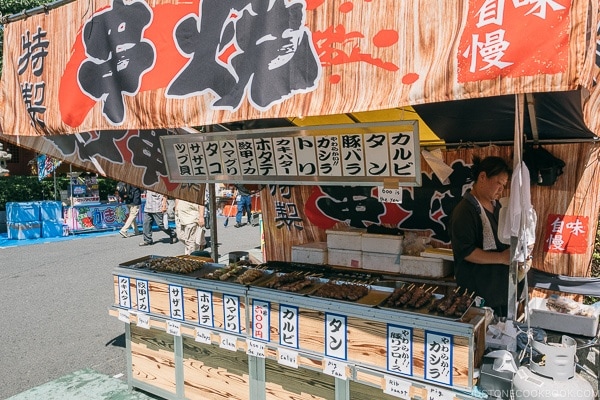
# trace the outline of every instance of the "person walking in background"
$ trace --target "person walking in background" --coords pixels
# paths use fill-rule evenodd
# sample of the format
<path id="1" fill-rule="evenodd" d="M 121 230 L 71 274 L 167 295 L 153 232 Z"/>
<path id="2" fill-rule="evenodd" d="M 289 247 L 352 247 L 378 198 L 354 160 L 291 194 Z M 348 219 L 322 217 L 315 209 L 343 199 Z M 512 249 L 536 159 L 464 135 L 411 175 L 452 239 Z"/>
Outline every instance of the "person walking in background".
<path id="1" fill-rule="evenodd" d="M 242 184 L 235 184 L 236 192 L 236 199 L 237 207 L 236 222 L 235 227 L 238 228 L 242 226 L 242 217 L 244 213 L 246 213 L 247 219 L 247 224 L 250 225 L 252 212 L 251 207 L 251 199 L 252 191 Z"/>
<path id="2" fill-rule="evenodd" d="M 205 241 L 204 237 L 205 223 L 204 215 L 205 211 L 204 205 L 200 205 L 183 200 L 175 199 L 175 219 L 177 236 L 181 242 L 185 245 L 185 254 L 188 255 L 195 251 L 204 249 Z"/>
<path id="3" fill-rule="evenodd" d="M 143 241 L 138 245 L 144 246 L 153 244 L 152 235 L 152 226 L 153 222 L 157 225 L 159 229 L 166 233 L 170 238 L 172 244 L 178 241 L 176 234 L 173 230 L 164 225 L 163 217 L 165 212 L 167 211 L 167 198 L 161 194 L 146 189 L 146 201 L 144 209 L 143 228 Z"/>
<path id="4" fill-rule="evenodd" d="M 124 238 L 130 237 L 127 232 L 130 226 L 133 226 L 134 235 L 140 235 L 142 232 L 138 229 L 137 222 L 137 217 L 141 203 L 141 190 L 133 185 L 126 184 L 126 191 L 122 198 L 123 202 L 127 205 L 129 212 L 128 218 L 123 226 L 120 230 L 120 235 Z"/>

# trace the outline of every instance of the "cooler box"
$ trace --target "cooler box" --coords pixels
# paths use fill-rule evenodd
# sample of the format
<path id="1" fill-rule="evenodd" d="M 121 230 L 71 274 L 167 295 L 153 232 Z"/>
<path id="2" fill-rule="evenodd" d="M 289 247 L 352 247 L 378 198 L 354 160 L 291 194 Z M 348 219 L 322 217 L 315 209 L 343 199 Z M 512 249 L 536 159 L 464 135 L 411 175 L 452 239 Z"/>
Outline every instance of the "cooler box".
<path id="1" fill-rule="evenodd" d="M 7 234 L 8 239 L 14 239 L 18 240 L 29 239 L 36 239 L 41 237 L 41 226 L 40 222 L 27 222 L 19 223 L 7 222 Z"/>
<path id="2" fill-rule="evenodd" d="M 397 255 L 402 254 L 403 248 L 403 237 L 398 235 L 373 234 L 371 233 L 362 233 L 362 240 L 361 244 L 363 252 L 379 253 L 392 254 Z"/>
<path id="3" fill-rule="evenodd" d="M 40 221 L 40 202 L 6 202 L 6 218 L 7 222 L 17 223 L 36 222 Z"/>
<path id="4" fill-rule="evenodd" d="M 333 249 L 329 248 L 327 252 L 328 262 L 329 265 L 349 267 L 352 268 L 362 268 L 362 252 L 360 251 L 340 249 Z"/>
<path id="5" fill-rule="evenodd" d="M 590 316 L 575 315 L 566 313 L 561 313 L 547 309 L 546 304 L 547 299 L 537 297 L 531 299 L 529 303 L 529 324 L 534 327 L 578 335 L 593 337 L 597 335 L 599 320 L 598 315 Z"/>
<path id="6" fill-rule="evenodd" d="M 65 236 L 64 234 L 63 221 L 41 221 L 41 227 L 42 237 L 46 238 L 59 237 Z"/>
<path id="7" fill-rule="evenodd" d="M 292 262 L 302 263 L 319 264 L 328 264 L 328 257 L 327 242 L 315 242 L 313 243 L 309 243 L 298 245 L 292 246 Z"/>
<path id="8" fill-rule="evenodd" d="M 326 230 L 327 238 L 327 249 L 340 249 L 358 251 L 362 251 L 362 235 L 365 231 L 365 230 L 349 228 L 350 229 L 338 230 Z"/>
<path id="9" fill-rule="evenodd" d="M 364 269 L 389 272 L 399 274 L 419 277 L 440 278 L 448 276 L 453 273 L 453 262 L 447 260 L 435 258 L 410 256 L 379 253 L 363 252 L 362 264 Z"/>
<path id="10" fill-rule="evenodd" d="M 53 222 L 63 221 L 63 214 L 62 203 L 59 201 L 41 201 L 40 204 L 40 220 L 43 221 L 55 221 Z"/>

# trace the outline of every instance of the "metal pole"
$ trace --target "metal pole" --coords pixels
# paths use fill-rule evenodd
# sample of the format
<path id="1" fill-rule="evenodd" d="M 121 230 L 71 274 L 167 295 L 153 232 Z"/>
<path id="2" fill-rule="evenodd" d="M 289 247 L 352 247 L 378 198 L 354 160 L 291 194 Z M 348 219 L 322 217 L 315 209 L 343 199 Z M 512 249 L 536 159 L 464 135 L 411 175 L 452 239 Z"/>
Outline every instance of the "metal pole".
<path id="1" fill-rule="evenodd" d="M 218 245 L 217 222 L 217 215 L 216 211 L 217 207 L 216 203 L 215 184 L 213 183 L 208 184 L 209 194 L 209 207 L 210 219 L 211 241 L 211 251 L 212 257 L 216 263 L 219 258 L 218 249 Z"/>

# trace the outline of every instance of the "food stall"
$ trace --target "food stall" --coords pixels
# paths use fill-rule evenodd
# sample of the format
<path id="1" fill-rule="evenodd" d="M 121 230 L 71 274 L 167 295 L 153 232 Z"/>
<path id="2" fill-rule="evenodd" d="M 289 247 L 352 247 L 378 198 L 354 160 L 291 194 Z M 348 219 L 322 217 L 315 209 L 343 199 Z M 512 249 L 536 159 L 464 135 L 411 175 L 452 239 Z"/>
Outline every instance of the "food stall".
<path id="1" fill-rule="evenodd" d="M 532 200 L 541 220 L 536 229 L 537 242 L 533 252 L 534 268 L 557 275 L 588 276 L 599 206 L 597 136 L 600 131 L 598 73 L 595 40 L 599 16 L 597 2 L 504 2 L 496 8 L 470 1 L 274 2 L 266 9 L 231 8 L 218 2 L 137 1 L 101 0 L 91 12 L 84 1 L 69 1 L 6 25 L 6 43 L 27 43 L 31 32 L 38 32 L 47 66 L 23 62 L 22 47 L 8 45 L 2 89 L 2 132 L 34 147 L 58 147 L 58 158 L 84 154 L 118 178 L 127 169 L 127 181 L 195 202 L 207 183 L 236 182 L 264 184 L 262 203 L 266 260 L 291 263 L 294 246 L 314 246 L 323 259 L 329 232 L 374 225 L 411 232 L 430 243 L 434 255 L 448 249 L 447 217 L 469 182 L 469 166 L 473 155 L 512 157 L 516 133 L 546 148 L 566 163 L 564 173 L 553 187 L 533 187 Z M 484 366 L 482 334 L 489 322 L 484 309 L 469 307 L 466 314 L 449 319 L 437 311 L 385 307 L 389 296 L 411 285 L 442 299 L 454 292 L 451 276 L 421 277 L 426 255 L 416 253 L 420 267 L 401 269 L 416 260 L 383 251 L 327 247 L 327 263 L 320 264 L 322 284 L 357 284 L 375 293 L 381 302 L 363 303 L 328 299 L 311 292 L 298 297 L 269 287 L 154 270 L 145 259 L 114 267 L 115 300 L 110 312 L 126 323 L 129 383 L 167 398 L 418 398 L 478 398 L 477 369 Z M 31 86 L 45 89 L 44 104 L 32 111 L 30 99 L 14 95 Z M 282 344 L 283 324 L 298 329 L 298 345 Z M 336 276 L 340 268 L 354 268 L 361 278 Z M 118 51 L 132 52 L 121 60 L 97 58 Z M 104 40 L 110 29 L 118 30 L 123 43 Z M 285 271 L 268 266 L 257 268 L 277 277 Z M 64 30 L 56 21 L 74 21 Z M 284 312 L 298 323 L 281 320 Z M 371 280 L 380 271 L 386 279 Z M 514 101 L 527 93 L 527 101 Z"/>

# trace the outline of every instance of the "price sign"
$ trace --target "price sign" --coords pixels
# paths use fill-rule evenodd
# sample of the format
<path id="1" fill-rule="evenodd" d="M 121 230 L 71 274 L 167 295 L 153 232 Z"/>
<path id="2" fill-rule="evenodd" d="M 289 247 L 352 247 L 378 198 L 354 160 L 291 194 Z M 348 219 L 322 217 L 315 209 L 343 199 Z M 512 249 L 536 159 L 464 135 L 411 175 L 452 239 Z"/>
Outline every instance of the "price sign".
<path id="1" fill-rule="evenodd" d="M 278 348 L 278 362 L 279 364 L 294 368 L 298 368 L 298 352 L 282 348 Z"/>
<path id="2" fill-rule="evenodd" d="M 384 186 L 378 186 L 378 198 L 380 202 L 385 203 L 391 203 L 402 204 L 402 188 L 393 188 L 393 189 L 382 187 Z"/>
<path id="3" fill-rule="evenodd" d="M 247 340 L 247 353 L 248 355 L 257 357 L 261 358 L 265 358 L 265 343 L 248 339 Z"/>
<path id="4" fill-rule="evenodd" d="M 138 313 L 137 316 L 137 323 L 136 325 L 141 328 L 148 329 L 150 329 L 150 319 L 149 315 L 142 313 Z"/>
<path id="5" fill-rule="evenodd" d="M 330 359 L 324 359 L 323 372 L 328 375 L 338 378 L 346 380 L 346 370 L 347 364 L 338 360 Z"/>
<path id="6" fill-rule="evenodd" d="M 195 328 L 195 341 L 200 343 L 207 344 L 211 344 L 212 342 L 211 338 L 211 334 L 209 330 L 202 328 Z"/>
<path id="7" fill-rule="evenodd" d="M 454 394 L 450 391 L 438 388 L 432 387 L 427 387 L 427 400 L 454 400 L 455 397 Z"/>
<path id="8" fill-rule="evenodd" d="M 388 375 L 384 375 L 385 382 L 384 393 L 397 397 L 404 399 L 410 399 L 410 390 L 411 386 L 410 382 L 400 379 L 394 376 Z"/>
<path id="9" fill-rule="evenodd" d="M 130 323 L 130 314 L 128 310 L 125 310 L 119 309 L 118 319 L 123 322 L 128 323 Z"/>
<path id="10" fill-rule="evenodd" d="M 181 326 L 180 322 L 168 320 L 167 323 L 167 333 L 168 333 L 174 336 L 181 336 Z"/>
<path id="11" fill-rule="evenodd" d="M 220 341 L 219 346 L 220 348 L 232 351 L 237 351 L 237 337 L 232 335 L 222 334 L 220 336 Z"/>

